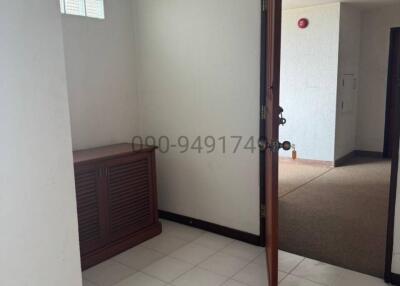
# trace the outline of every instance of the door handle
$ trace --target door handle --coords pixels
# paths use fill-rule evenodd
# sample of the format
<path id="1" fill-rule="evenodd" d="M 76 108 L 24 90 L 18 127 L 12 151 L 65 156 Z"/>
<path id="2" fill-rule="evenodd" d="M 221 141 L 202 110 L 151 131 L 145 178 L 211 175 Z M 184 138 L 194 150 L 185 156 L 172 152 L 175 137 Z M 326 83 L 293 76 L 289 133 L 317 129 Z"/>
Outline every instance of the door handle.
<path id="1" fill-rule="evenodd" d="M 282 150 L 287 151 L 291 150 L 292 146 L 290 142 L 289 141 L 285 141 L 281 143 L 277 141 L 275 141 L 271 143 L 267 143 L 265 139 L 266 138 L 263 138 L 259 140 L 258 144 L 261 151 L 265 151 L 268 149 L 275 153 L 279 152 L 280 149 L 284 149 Z"/>
<path id="2" fill-rule="evenodd" d="M 283 116 L 284 109 L 283 108 L 279 106 L 279 124 L 283 126 L 287 123 L 286 117 L 285 119 Z"/>

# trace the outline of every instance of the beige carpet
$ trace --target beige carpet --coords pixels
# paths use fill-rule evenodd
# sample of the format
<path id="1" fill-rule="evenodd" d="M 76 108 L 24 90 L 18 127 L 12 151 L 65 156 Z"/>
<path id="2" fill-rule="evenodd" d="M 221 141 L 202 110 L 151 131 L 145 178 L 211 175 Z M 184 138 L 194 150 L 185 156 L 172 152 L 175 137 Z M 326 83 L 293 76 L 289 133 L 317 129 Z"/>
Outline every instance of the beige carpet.
<path id="1" fill-rule="evenodd" d="M 283 162 L 280 167 L 280 249 L 343 267 L 372 275 L 382 277 L 384 272 L 386 234 L 390 173 L 390 161 L 365 158 L 355 158 L 350 165 L 330 169 L 324 166 L 313 166 Z"/>
<path id="2" fill-rule="evenodd" d="M 290 161 L 286 159 L 280 160 L 279 167 L 279 197 L 284 196 L 296 190 L 302 186 L 317 178 L 332 169 L 332 167 L 322 165 L 301 163 L 300 161 Z"/>

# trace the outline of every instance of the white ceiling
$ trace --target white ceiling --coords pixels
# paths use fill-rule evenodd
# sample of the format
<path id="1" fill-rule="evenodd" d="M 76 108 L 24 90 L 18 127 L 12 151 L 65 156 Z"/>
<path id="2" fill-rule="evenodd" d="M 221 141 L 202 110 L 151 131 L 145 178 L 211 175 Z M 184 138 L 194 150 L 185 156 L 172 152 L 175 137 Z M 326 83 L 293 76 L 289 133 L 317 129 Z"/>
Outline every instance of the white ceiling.
<path id="1" fill-rule="evenodd" d="M 400 0 L 283 0 L 283 9 L 289 9 L 305 7 L 339 2 L 350 3 L 351 3 L 365 9 L 371 8 L 375 8 L 380 6 L 393 4 L 400 3 Z"/>

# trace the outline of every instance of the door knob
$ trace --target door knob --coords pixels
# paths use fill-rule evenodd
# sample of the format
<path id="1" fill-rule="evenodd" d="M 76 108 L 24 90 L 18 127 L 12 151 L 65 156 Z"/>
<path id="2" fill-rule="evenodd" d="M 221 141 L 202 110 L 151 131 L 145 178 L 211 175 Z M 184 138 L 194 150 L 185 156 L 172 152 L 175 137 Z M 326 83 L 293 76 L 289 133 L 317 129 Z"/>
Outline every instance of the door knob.
<path id="1" fill-rule="evenodd" d="M 281 143 L 277 141 L 276 141 L 269 145 L 269 150 L 270 148 L 272 152 L 277 152 L 281 149 L 283 149 L 285 151 L 289 151 L 292 147 L 290 142 L 289 141 L 285 141 Z"/>
<path id="2" fill-rule="evenodd" d="M 284 149 L 282 150 L 287 151 L 291 150 L 292 146 L 290 142 L 289 141 L 285 141 L 281 143 L 277 141 L 268 144 L 264 138 L 259 140 L 258 144 L 261 151 L 265 151 L 268 149 L 270 149 L 273 153 L 279 152 L 280 149 Z"/>

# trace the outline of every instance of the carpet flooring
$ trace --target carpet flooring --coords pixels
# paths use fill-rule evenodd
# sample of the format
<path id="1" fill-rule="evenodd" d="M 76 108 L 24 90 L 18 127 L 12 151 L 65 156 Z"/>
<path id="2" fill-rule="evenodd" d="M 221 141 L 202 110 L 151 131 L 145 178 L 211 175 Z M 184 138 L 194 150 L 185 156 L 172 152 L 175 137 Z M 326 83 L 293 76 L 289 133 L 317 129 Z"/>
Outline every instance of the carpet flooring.
<path id="1" fill-rule="evenodd" d="M 303 256 L 379 277 L 383 277 L 385 260 L 386 232 L 390 175 L 390 160 L 363 158 L 355 158 L 345 166 L 336 168 L 296 163 L 286 161 L 280 162 L 280 203 L 280 249 Z"/>

